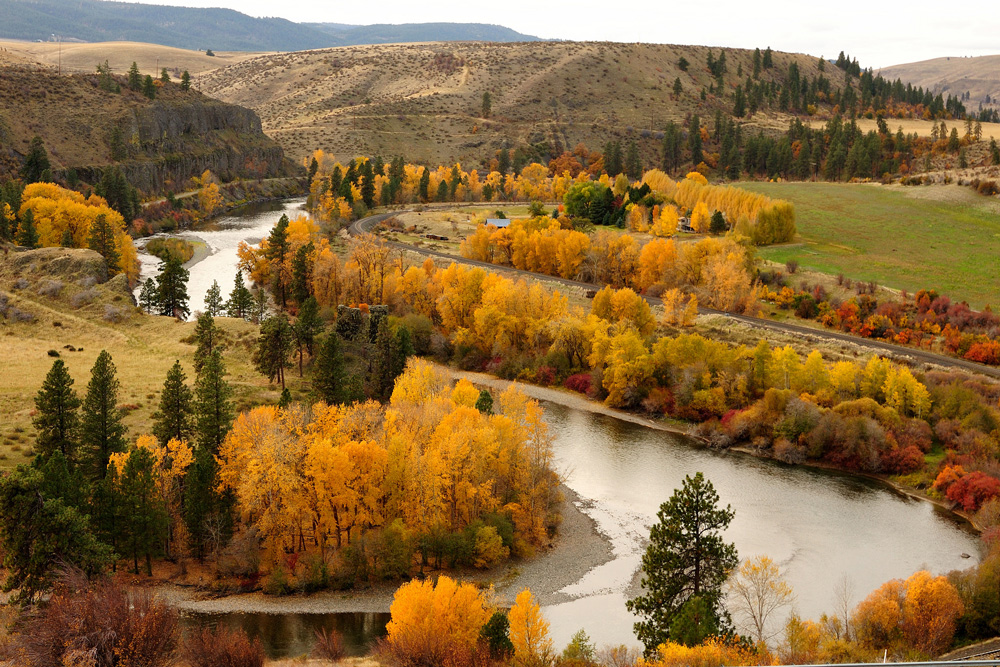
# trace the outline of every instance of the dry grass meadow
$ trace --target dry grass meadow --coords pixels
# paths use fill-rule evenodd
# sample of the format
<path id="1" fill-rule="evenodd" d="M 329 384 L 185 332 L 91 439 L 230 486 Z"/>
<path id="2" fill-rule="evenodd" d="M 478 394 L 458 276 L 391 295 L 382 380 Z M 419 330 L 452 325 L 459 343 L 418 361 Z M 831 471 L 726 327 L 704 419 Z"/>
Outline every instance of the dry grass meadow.
<path id="1" fill-rule="evenodd" d="M 166 67 L 173 78 L 179 79 L 180 73 L 187 69 L 192 76 L 200 75 L 212 70 L 225 67 L 263 54 L 248 52 L 215 52 L 216 56 L 207 56 L 205 52 L 137 42 L 58 43 L 54 42 L 32 42 L 17 40 L 0 40 L 0 63 L 7 61 L 30 63 L 36 62 L 55 69 L 60 67 L 64 73 L 94 73 L 97 64 L 107 60 L 114 73 L 125 74 L 134 61 L 142 73 L 158 77 L 162 68 Z"/>

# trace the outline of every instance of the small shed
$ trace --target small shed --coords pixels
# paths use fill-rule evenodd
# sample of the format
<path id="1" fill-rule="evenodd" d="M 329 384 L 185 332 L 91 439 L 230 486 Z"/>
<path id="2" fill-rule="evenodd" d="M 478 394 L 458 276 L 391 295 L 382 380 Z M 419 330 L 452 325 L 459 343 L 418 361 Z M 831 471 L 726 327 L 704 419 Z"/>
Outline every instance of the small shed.
<path id="1" fill-rule="evenodd" d="M 496 218 L 487 218 L 485 225 L 491 225 L 498 228 L 505 228 L 510 226 L 511 220 L 503 218 L 504 219 Z"/>

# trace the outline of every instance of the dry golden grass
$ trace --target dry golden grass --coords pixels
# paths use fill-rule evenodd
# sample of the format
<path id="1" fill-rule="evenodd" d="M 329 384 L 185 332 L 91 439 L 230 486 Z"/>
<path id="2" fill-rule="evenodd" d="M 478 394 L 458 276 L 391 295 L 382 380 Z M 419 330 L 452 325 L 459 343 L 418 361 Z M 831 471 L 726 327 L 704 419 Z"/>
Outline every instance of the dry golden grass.
<path id="1" fill-rule="evenodd" d="M 0 40 L 0 57 L 30 62 L 36 62 L 54 68 L 61 66 L 63 73 L 94 73 L 97 64 L 107 60 L 113 72 L 121 74 L 126 73 L 133 61 L 137 63 L 142 74 L 150 74 L 156 79 L 165 66 L 172 75 L 177 70 L 176 77 L 186 69 L 193 76 L 230 65 L 263 54 L 251 52 L 215 52 L 217 56 L 207 56 L 204 52 L 137 42 L 111 42 L 79 43 L 31 42 L 16 40 Z"/>
<path id="2" fill-rule="evenodd" d="M 273 660 L 269 660 L 265 662 L 266 667 L 383 667 L 383 664 L 372 657 L 353 657 L 344 659 L 335 662 L 331 661 L 311 658 L 293 658 Z"/>
<path id="3" fill-rule="evenodd" d="M 890 131 L 894 133 L 901 127 L 905 135 L 914 133 L 922 137 L 931 137 L 934 122 L 920 119 L 903 119 L 887 118 L 886 121 Z M 992 136 L 1000 139 L 1000 123 L 982 123 L 982 137 L 987 138 Z M 877 131 L 877 120 L 861 118 L 857 120 L 858 127 L 864 132 Z M 958 129 L 961 137 L 965 132 L 964 122 L 959 120 L 944 121 L 949 129 L 953 127 Z M 828 121 L 816 119 L 809 122 L 810 126 L 815 129 L 824 127 Z"/>
<path id="4" fill-rule="evenodd" d="M 15 277 L 0 270 L 0 294 L 6 295 L 12 305 L 35 316 L 34 322 L 15 322 L 0 317 L 0 347 L 3 351 L 3 375 L 0 384 L 0 414 L 5 415 L 0 427 L 0 468 L 10 468 L 32 457 L 34 398 L 54 360 L 49 351 L 58 352 L 75 381 L 74 388 L 80 398 L 85 394 L 91 367 L 102 349 L 107 349 L 113 357 L 120 383 L 119 406 L 125 409 L 125 423 L 133 438 L 150 430 L 152 414 L 157 408 L 165 375 L 176 359 L 181 361 L 190 385 L 194 381 L 193 362 L 194 345 L 184 340 L 193 334 L 195 322 L 179 322 L 167 317 L 147 316 L 133 307 L 126 291 L 113 289 L 113 282 L 93 288 L 98 292 L 90 302 L 75 309 L 72 298 L 87 288 L 67 280 L 57 297 L 43 296 L 37 292 L 42 282 L 59 276 L 28 275 L 28 287 L 13 289 Z M 227 350 L 223 352 L 231 383 L 235 389 L 234 404 L 242 409 L 263 401 L 277 402 L 280 391 L 273 388 L 251 367 L 249 351 L 256 338 L 258 327 L 240 320 L 217 317 L 216 322 L 224 330 Z M 297 398 L 306 399 L 305 387 L 290 370 L 290 389 Z M 111 307 L 124 319 L 120 322 L 105 321 L 106 307 Z"/>
<path id="5" fill-rule="evenodd" d="M 716 109 L 731 110 L 731 92 L 750 70 L 753 50 L 726 49 L 728 69 L 724 96 L 709 94 L 704 102 L 698 94 L 714 82 L 706 66 L 708 47 L 617 43 L 540 42 L 534 43 L 439 43 L 345 47 L 259 56 L 198 77 L 195 84 L 207 94 L 252 108 L 261 116 L 266 132 L 281 143 L 291 158 L 298 161 L 318 147 L 345 160 L 360 154 L 403 155 L 412 162 L 477 164 L 502 146 L 545 142 L 571 149 L 581 141 L 594 151 L 609 140 L 635 138 L 646 163 L 659 162 L 660 142 L 655 135 L 669 120 L 682 121 L 690 113 L 712 116 Z M 780 80 L 790 63 L 796 61 L 803 75 L 818 76 L 817 58 L 799 54 L 774 53 L 775 68 L 764 73 L 764 79 Z M 490 118 L 480 117 L 482 94 L 488 91 L 493 99 Z M 842 72 L 828 67 L 825 74 L 836 85 L 842 85 Z M 680 77 L 684 92 L 675 100 L 671 88 L 675 78 Z M 692 64 L 685 73 L 676 66 L 681 55 Z"/>

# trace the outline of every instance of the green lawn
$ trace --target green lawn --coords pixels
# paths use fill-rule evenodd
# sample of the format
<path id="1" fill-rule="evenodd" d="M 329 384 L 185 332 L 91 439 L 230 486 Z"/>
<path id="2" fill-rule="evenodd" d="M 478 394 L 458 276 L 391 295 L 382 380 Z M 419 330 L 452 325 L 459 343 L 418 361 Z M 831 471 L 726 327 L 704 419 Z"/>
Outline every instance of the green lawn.
<path id="1" fill-rule="evenodd" d="M 795 204 L 799 236 L 796 243 L 760 249 L 760 257 L 780 262 L 796 259 L 802 267 L 834 275 L 841 273 L 854 280 L 876 281 L 880 284 L 913 292 L 923 288 L 933 288 L 958 300 L 967 300 L 975 309 L 987 304 L 1000 305 L 1000 201 L 975 194 L 971 189 L 954 186 L 883 187 L 877 185 L 818 183 L 742 183 L 740 187 L 789 200 Z"/>

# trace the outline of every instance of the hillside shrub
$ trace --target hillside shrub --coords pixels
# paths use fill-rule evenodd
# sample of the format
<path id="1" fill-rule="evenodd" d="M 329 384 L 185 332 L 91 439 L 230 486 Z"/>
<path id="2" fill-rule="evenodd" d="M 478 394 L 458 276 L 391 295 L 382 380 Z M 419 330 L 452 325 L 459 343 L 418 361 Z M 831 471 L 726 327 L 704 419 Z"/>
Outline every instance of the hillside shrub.
<path id="1" fill-rule="evenodd" d="M 191 632 L 184 645 L 184 656 L 190 667 L 263 667 L 265 656 L 260 639 L 250 640 L 243 631 L 231 629 L 221 625 L 213 629 L 205 628 L 198 632 Z"/>

